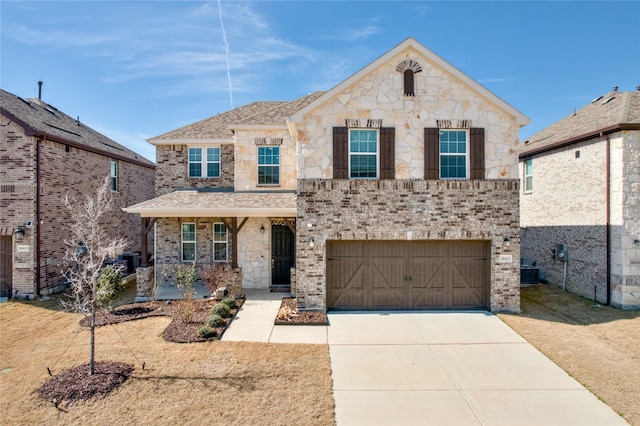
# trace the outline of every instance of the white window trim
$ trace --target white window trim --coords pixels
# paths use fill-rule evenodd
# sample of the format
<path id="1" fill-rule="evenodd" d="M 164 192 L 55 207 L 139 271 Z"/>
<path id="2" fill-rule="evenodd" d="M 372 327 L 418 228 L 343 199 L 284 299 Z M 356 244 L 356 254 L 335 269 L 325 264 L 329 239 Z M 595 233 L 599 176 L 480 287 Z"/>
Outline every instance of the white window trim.
<path id="1" fill-rule="evenodd" d="M 355 179 L 374 180 L 380 178 L 380 128 L 348 128 L 348 138 L 347 142 L 348 146 L 348 171 L 347 169 L 349 179 Z M 376 130 L 376 153 L 375 151 L 376 159 L 376 177 L 351 177 L 351 158 L 352 154 L 351 147 L 351 130 Z M 371 155 L 370 154 L 355 153 L 355 155 Z"/>
<path id="2" fill-rule="evenodd" d="M 221 177 L 221 173 L 222 153 L 221 147 L 217 146 L 189 146 L 187 149 L 187 174 L 189 178 L 200 179 L 204 178 L 213 179 L 217 179 Z M 201 154 L 201 158 L 200 162 L 201 168 L 201 176 L 192 176 L 190 173 L 190 164 L 199 162 L 194 161 L 190 161 L 190 149 L 199 149 Z M 219 153 L 219 161 L 211 161 L 211 162 L 207 160 L 207 149 L 218 149 Z M 207 164 L 218 164 L 218 176 L 207 176 Z"/>
<path id="3" fill-rule="evenodd" d="M 180 224 L 181 244 L 181 262 L 195 262 L 197 258 L 197 227 L 195 222 L 183 222 Z M 194 240 L 184 240 L 183 225 L 194 225 Z M 184 252 L 184 243 L 194 244 L 194 260 L 189 259 L 185 259 Z"/>
<path id="4" fill-rule="evenodd" d="M 439 136 L 438 147 L 438 161 L 439 179 L 444 180 L 466 180 L 470 179 L 470 134 L 469 129 L 459 128 L 448 128 L 446 129 L 439 129 L 438 138 Z M 452 156 L 460 156 L 464 155 L 465 159 L 465 178 L 457 177 L 442 177 L 442 165 L 441 161 L 443 153 L 441 152 L 440 139 L 440 132 L 450 132 L 453 131 L 463 131 L 466 133 L 465 154 L 457 153 L 446 153 L 443 155 Z"/>
<path id="5" fill-rule="evenodd" d="M 224 223 L 220 222 L 214 222 L 212 229 L 212 237 L 213 245 L 212 249 L 213 249 L 212 257 L 214 262 L 219 262 L 224 263 L 229 261 L 229 233 Z M 215 225 L 221 225 L 225 230 L 225 239 L 224 243 L 226 248 L 225 253 L 225 259 L 221 260 L 215 259 L 215 247 L 216 243 L 222 243 L 222 241 L 216 241 L 215 236 Z"/>
<path id="6" fill-rule="evenodd" d="M 116 192 L 119 190 L 118 171 L 118 162 L 114 160 L 111 160 L 110 165 L 110 187 L 111 191 Z M 115 190 L 114 187 L 114 178 L 115 180 Z"/>
<path id="7" fill-rule="evenodd" d="M 524 160 L 523 165 L 523 192 L 526 193 L 531 193 L 533 190 L 533 165 L 532 158 Z M 528 161 L 531 165 L 531 173 L 527 175 L 527 165 Z M 527 177 L 530 177 L 531 183 L 531 188 L 527 188 Z"/>
<path id="8" fill-rule="evenodd" d="M 281 187 L 281 180 L 282 176 L 281 171 L 281 164 L 282 154 L 280 145 L 259 145 L 256 152 L 257 160 L 257 167 L 256 169 L 257 173 L 256 177 L 257 181 L 256 184 L 260 187 Z M 261 166 L 275 166 L 275 164 L 260 164 L 260 157 L 259 153 L 261 148 L 278 148 L 278 155 L 279 161 L 277 165 L 278 169 L 278 182 L 280 182 L 276 184 L 272 183 L 259 183 L 260 175 L 259 170 Z"/>

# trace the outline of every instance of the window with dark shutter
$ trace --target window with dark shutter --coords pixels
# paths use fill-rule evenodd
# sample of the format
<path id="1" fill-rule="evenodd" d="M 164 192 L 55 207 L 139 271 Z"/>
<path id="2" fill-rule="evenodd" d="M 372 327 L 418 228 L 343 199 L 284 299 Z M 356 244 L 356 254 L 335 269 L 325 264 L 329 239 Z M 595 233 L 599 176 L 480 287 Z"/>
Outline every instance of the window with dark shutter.
<path id="1" fill-rule="evenodd" d="M 380 130 L 380 179 L 395 179 L 395 127 L 382 127 Z"/>
<path id="2" fill-rule="evenodd" d="M 424 168 L 425 169 L 424 178 L 428 180 L 431 179 L 439 179 L 439 128 L 424 128 L 424 134 L 425 146 L 424 153 L 425 157 Z"/>
<path id="3" fill-rule="evenodd" d="M 348 127 L 333 127 L 333 179 L 348 179 Z"/>
<path id="4" fill-rule="evenodd" d="M 485 141 L 485 133 L 484 128 L 470 128 L 470 179 L 485 179 L 485 153 L 484 149 Z"/>

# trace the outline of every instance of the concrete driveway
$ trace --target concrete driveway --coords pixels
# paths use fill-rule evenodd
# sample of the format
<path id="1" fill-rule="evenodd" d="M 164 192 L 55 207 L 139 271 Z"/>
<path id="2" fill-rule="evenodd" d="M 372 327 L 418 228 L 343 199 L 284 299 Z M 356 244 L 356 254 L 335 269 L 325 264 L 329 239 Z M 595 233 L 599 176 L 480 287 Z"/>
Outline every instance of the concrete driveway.
<path id="1" fill-rule="evenodd" d="M 337 425 L 581 425 L 627 425 L 622 418 L 492 314 L 485 312 L 368 313 L 330 313 L 327 335 L 330 353 Z"/>

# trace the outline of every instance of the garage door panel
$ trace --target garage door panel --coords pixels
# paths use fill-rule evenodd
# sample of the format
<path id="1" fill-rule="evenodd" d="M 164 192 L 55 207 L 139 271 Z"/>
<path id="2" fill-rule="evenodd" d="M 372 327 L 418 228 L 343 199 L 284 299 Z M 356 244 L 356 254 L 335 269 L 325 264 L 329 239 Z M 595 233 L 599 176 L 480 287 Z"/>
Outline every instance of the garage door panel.
<path id="1" fill-rule="evenodd" d="M 413 309 L 466 309 L 485 308 L 488 300 L 488 243 L 480 241 L 360 241 L 356 242 L 333 242 L 327 245 L 327 306 L 332 309 L 378 309 L 382 310 Z"/>

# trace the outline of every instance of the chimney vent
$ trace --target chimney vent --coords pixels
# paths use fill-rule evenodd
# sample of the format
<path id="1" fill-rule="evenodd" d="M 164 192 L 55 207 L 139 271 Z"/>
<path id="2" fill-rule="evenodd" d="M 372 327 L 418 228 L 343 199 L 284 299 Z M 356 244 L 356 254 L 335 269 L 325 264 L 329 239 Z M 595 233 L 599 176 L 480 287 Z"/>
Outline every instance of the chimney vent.
<path id="1" fill-rule="evenodd" d="M 613 89 L 614 92 L 617 92 L 618 90 L 618 86 L 614 86 Z"/>
<path id="2" fill-rule="evenodd" d="M 42 81 L 38 81 L 38 99 L 41 100 L 42 98 L 42 89 L 43 83 Z"/>

